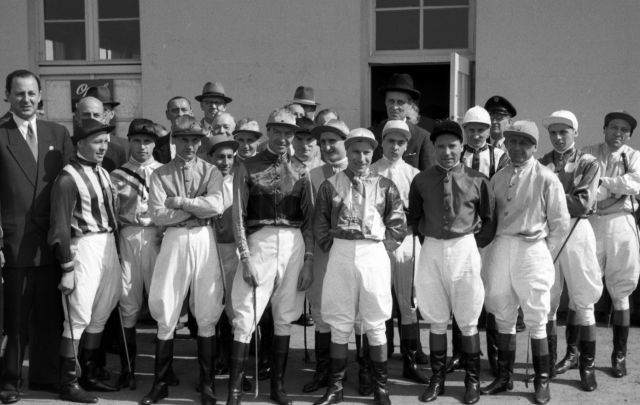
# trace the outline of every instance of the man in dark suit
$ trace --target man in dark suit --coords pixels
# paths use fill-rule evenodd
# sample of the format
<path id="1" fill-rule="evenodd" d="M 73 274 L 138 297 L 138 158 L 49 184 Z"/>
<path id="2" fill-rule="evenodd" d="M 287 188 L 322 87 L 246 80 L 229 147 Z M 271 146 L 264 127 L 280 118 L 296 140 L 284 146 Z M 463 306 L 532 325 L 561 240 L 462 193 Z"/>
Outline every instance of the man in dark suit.
<path id="1" fill-rule="evenodd" d="M 46 242 L 49 223 L 51 187 L 58 174 L 73 154 L 73 147 L 68 132 L 62 125 L 36 119 L 37 105 L 41 98 L 39 78 L 29 71 L 19 70 L 9 74 L 6 79 L 5 96 L 10 104 L 10 113 L 0 120 L 0 260 L 3 264 L 2 275 L 4 279 L 5 329 L 8 339 L 0 379 L 0 400 L 4 403 L 12 403 L 20 400 L 19 390 L 23 360 L 28 341 L 30 366 L 29 371 L 29 388 L 53 390 L 58 381 L 58 358 L 62 321 L 62 311 L 60 294 L 57 288 L 61 275 L 59 266 Z"/>
<path id="2" fill-rule="evenodd" d="M 408 143 L 407 148 L 403 156 L 404 161 L 420 170 L 424 170 L 435 164 L 435 152 L 432 144 L 429 140 L 429 132 L 407 120 L 407 118 L 411 111 L 412 106 L 416 105 L 422 93 L 414 88 L 412 77 L 407 74 L 393 74 L 386 86 L 379 89 L 380 93 L 384 94 L 388 120 L 406 120 L 411 133 L 411 137 Z M 374 162 L 382 158 L 382 130 L 387 120 L 385 120 L 371 129 L 378 142 L 378 147 L 375 149 L 373 159 Z"/>

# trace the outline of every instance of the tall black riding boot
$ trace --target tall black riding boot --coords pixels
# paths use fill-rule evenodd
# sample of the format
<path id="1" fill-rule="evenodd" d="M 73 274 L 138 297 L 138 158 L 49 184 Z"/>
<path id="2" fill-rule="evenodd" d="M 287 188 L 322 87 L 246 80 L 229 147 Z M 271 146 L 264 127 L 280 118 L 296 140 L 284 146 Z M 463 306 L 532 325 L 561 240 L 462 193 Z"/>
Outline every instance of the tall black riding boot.
<path id="1" fill-rule="evenodd" d="M 493 314 L 486 312 L 486 333 L 487 355 L 492 375 L 495 377 L 499 377 L 498 354 L 498 334 L 496 322 L 495 317 Z"/>
<path id="2" fill-rule="evenodd" d="M 358 387 L 358 391 L 361 396 L 370 396 L 373 392 L 373 384 L 371 378 L 371 364 L 369 358 L 369 350 L 368 339 L 366 335 L 361 335 L 355 334 L 356 341 L 357 355 L 357 359 L 359 366 L 359 370 L 358 374 L 359 380 Z"/>
<path id="3" fill-rule="evenodd" d="M 137 350 L 136 335 L 136 329 L 135 328 L 124 328 L 124 341 L 119 345 L 120 353 L 119 353 L 121 365 L 121 370 L 117 385 L 120 388 L 128 388 L 131 390 L 135 390 L 137 385 L 135 378 L 135 371 Z M 129 363 L 127 361 L 127 353 L 129 358 Z M 131 369 L 129 371 L 129 364 Z M 125 353 L 125 347 L 127 350 Z"/>
<path id="4" fill-rule="evenodd" d="M 79 381 L 80 385 L 85 389 L 89 391 L 110 392 L 114 392 L 119 390 L 119 388 L 111 385 L 100 379 L 100 366 L 95 360 L 95 354 L 97 349 L 80 349 L 79 359 L 82 371 Z"/>
<path id="5" fill-rule="evenodd" d="M 466 404 L 474 404 L 479 401 L 480 391 L 480 382 L 479 378 L 480 370 L 480 342 L 479 335 L 477 334 L 470 336 L 461 336 L 461 346 L 463 355 L 464 365 L 466 373 L 464 383 L 465 381 L 465 392 L 463 402 Z"/>
<path id="6" fill-rule="evenodd" d="M 498 375 L 493 382 L 480 390 L 482 394 L 491 395 L 503 392 L 513 390 L 513 384 L 512 377 L 515 360 L 516 336 L 515 334 L 498 334 Z"/>
<path id="7" fill-rule="evenodd" d="M 75 358 L 60 357 L 60 387 L 59 396 L 61 400 L 79 403 L 98 403 L 98 398 L 92 394 L 86 391 L 79 385 L 77 375 Z"/>
<path id="8" fill-rule="evenodd" d="M 232 348 L 233 337 L 232 328 L 229 322 L 229 319 L 224 311 L 218 322 L 216 328 L 218 332 L 216 342 L 217 343 L 216 350 L 217 355 L 214 364 L 215 374 L 224 374 L 228 373 L 229 369 L 230 355 Z"/>
<path id="9" fill-rule="evenodd" d="M 613 325 L 613 350 L 611 355 L 612 373 L 613 377 L 620 378 L 627 375 L 626 363 L 627 343 L 629 331 L 629 326 L 625 326 Z"/>
<path id="10" fill-rule="evenodd" d="M 444 394 L 446 371 L 446 358 L 447 336 L 446 334 L 436 334 L 430 333 L 430 358 L 432 373 L 428 386 L 419 399 L 423 402 L 430 402 L 436 400 L 438 396 Z"/>
<path id="11" fill-rule="evenodd" d="M 450 373 L 458 369 L 462 369 L 464 365 L 461 359 L 462 349 L 461 347 L 462 335 L 461 331 L 456 321 L 455 317 L 453 317 L 452 324 L 452 355 L 446 366 L 446 373 Z"/>
<path id="12" fill-rule="evenodd" d="M 272 354 L 271 386 L 270 399 L 281 405 L 291 405 L 292 403 L 284 389 L 284 377 L 287 363 L 290 339 L 290 336 L 282 336 L 274 335 Z"/>
<path id="13" fill-rule="evenodd" d="M 149 393 L 143 397 L 139 404 L 144 405 L 151 405 L 168 396 L 168 384 L 166 380 L 167 376 L 171 367 L 173 352 L 173 339 L 165 340 L 156 339 L 154 378 L 154 383 Z"/>
<path id="14" fill-rule="evenodd" d="M 425 385 L 428 381 L 428 380 L 417 367 L 416 359 L 418 344 L 416 337 L 417 335 L 417 324 L 401 325 L 402 333 L 402 346 L 404 347 L 403 360 L 403 377 Z"/>
<path id="15" fill-rule="evenodd" d="M 372 361 L 371 364 L 372 374 L 372 378 L 374 385 L 374 405 L 391 405 L 389 394 L 387 387 L 388 372 L 387 371 L 387 361 L 381 362 L 376 361 Z"/>
<path id="16" fill-rule="evenodd" d="M 387 356 L 390 360 L 394 353 L 394 341 L 395 331 L 394 320 L 393 315 L 390 319 L 385 322 L 385 330 L 387 345 Z"/>
<path id="17" fill-rule="evenodd" d="M 271 360 L 272 356 L 272 350 L 274 342 L 274 323 L 270 305 L 264 312 L 259 324 L 260 330 L 260 340 L 259 344 L 260 348 L 258 380 L 262 381 L 270 378 L 272 364 Z"/>
<path id="18" fill-rule="evenodd" d="M 557 359 L 557 342 L 556 321 L 548 321 L 547 326 L 547 334 L 549 357 L 549 362 L 550 366 L 549 373 L 549 378 L 554 378 L 557 374 L 555 366 Z"/>
<path id="19" fill-rule="evenodd" d="M 579 373 L 580 372 L 581 387 L 583 390 L 588 392 L 593 391 L 597 388 L 597 384 L 595 374 L 595 365 L 596 341 L 587 341 L 581 340 L 579 344 L 580 346 Z"/>
<path id="20" fill-rule="evenodd" d="M 215 393 L 214 379 L 215 379 L 214 363 L 215 355 L 215 337 L 202 337 L 198 336 L 197 340 L 198 358 L 200 375 L 199 382 L 199 390 L 201 397 L 201 401 L 202 405 L 215 405 L 217 401 Z"/>
<path id="21" fill-rule="evenodd" d="M 580 326 L 576 324 L 576 320 L 575 319 L 576 315 L 575 311 L 570 310 L 567 317 L 566 334 L 565 333 L 567 348 L 566 353 L 563 359 L 555 365 L 556 374 L 562 374 L 571 369 L 577 368 L 578 364 L 578 345 Z"/>
<path id="22" fill-rule="evenodd" d="M 243 392 L 244 371 L 246 362 L 250 349 L 249 344 L 239 342 L 234 340 L 232 346 L 229 369 L 228 395 L 227 400 L 227 405 L 237 405 L 241 404 L 241 399 Z"/>
<path id="23" fill-rule="evenodd" d="M 347 362 L 347 358 L 332 358 L 330 361 L 330 380 L 326 392 L 319 400 L 314 403 L 314 405 L 327 405 L 340 403 L 343 399 L 343 380 L 345 375 Z"/>
<path id="24" fill-rule="evenodd" d="M 303 386 L 302 391 L 305 393 L 313 392 L 328 385 L 330 374 L 330 345 L 331 333 L 321 333 L 316 331 L 315 336 L 315 346 L 316 368 L 312 381 L 311 381 Z"/>
<path id="25" fill-rule="evenodd" d="M 544 339 L 532 339 L 532 361 L 535 374 L 534 383 L 534 387 L 535 391 L 534 396 L 534 400 L 536 404 L 544 404 L 548 403 L 550 399 L 549 379 L 549 354 L 541 354 L 539 347 L 545 344 L 548 348 L 548 342 Z"/>

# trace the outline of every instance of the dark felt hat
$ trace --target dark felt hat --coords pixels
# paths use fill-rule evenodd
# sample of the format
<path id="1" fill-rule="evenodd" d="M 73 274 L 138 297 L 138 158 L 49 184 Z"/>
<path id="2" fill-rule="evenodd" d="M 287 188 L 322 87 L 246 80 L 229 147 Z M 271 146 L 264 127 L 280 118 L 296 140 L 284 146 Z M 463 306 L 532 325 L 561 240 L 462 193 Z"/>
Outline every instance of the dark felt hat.
<path id="1" fill-rule="evenodd" d="M 517 111 L 513 105 L 505 98 L 496 94 L 495 96 L 489 98 L 485 103 L 484 107 L 489 113 L 496 112 L 501 112 L 509 114 L 512 117 L 516 117 Z"/>
<path id="2" fill-rule="evenodd" d="M 628 122 L 631 127 L 631 133 L 636 129 L 637 123 L 636 119 L 627 112 L 623 110 L 614 111 L 609 113 L 605 115 L 604 123 L 605 128 L 611 120 L 616 119 L 620 119 Z"/>
<path id="3" fill-rule="evenodd" d="M 117 106 L 121 104 L 114 100 L 110 91 L 109 87 L 103 86 L 95 86 L 89 88 L 86 93 L 84 97 L 92 97 L 96 98 L 101 101 L 103 105 L 109 106 L 114 109 Z"/>
<path id="4" fill-rule="evenodd" d="M 104 134 L 109 134 L 114 130 L 115 126 L 106 125 L 100 121 L 93 119 L 83 119 L 79 125 L 74 125 L 72 141 L 75 145 L 80 140 L 87 138 L 93 135 Z"/>
<path id="5" fill-rule="evenodd" d="M 295 89 L 294 95 L 294 99 L 290 102 L 303 105 L 316 106 L 321 105 L 315 101 L 314 88 L 305 86 L 300 86 Z"/>
<path id="6" fill-rule="evenodd" d="M 390 78 L 386 85 L 378 89 L 383 96 L 389 91 L 398 91 L 408 93 L 412 99 L 416 100 L 420 99 L 421 95 L 420 91 L 416 90 L 414 87 L 414 83 L 412 78 L 409 74 L 403 73 L 394 73 Z"/>
<path id="7" fill-rule="evenodd" d="M 201 95 L 194 96 L 197 101 L 201 101 L 207 97 L 219 97 L 223 99 L 225 103 L 229 103 L 233 100 L 225 94 L 225 90 L 223 86 L 220 82 L 207 82 L 204 86 Z"/>
<path id="8" fill-rule="evenodd" d="M 430 136 L 430 140 L 434 143 L 437 138 L 441 135 L 447 134 L 456 136 L 463 143 L 463 130 L 459 123 L 455 121 L 449 120 L 444 120 L 436 124 Z"/>
<path id="9" fill-rule="evenodd" d="M 136 135 L 144 135 L 156 138 L 160 137 L 156 130 L 154 122 L 148 119 L 141 118 L 137 118 L 131 122 L 128 130 L 127 137 L 130 137 Z"/>
<path id="10" fill-rule="evenodd" d="M 315 125 L 313 120 L 305 116 L 296 119 L 296 125 L 300 128 L 296 130 L 296 134 L 307 134 L 311 135 L 311 133 Z"/>

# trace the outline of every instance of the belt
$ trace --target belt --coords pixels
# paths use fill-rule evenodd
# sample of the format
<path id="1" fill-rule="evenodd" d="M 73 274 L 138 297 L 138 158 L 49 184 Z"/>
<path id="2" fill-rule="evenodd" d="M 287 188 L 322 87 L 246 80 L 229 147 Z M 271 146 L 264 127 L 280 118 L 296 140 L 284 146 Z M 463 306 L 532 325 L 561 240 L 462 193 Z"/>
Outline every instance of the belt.
<path id="1" fill-rule="evenodd" d="M 189 228 L 208 226 L 212 224 L 212 220 L 210 218 L 202 219 L 197 218 L 193 218 L 176 224 L 169 225 L 168 227 L 184 228 L 191 229 Z"/>

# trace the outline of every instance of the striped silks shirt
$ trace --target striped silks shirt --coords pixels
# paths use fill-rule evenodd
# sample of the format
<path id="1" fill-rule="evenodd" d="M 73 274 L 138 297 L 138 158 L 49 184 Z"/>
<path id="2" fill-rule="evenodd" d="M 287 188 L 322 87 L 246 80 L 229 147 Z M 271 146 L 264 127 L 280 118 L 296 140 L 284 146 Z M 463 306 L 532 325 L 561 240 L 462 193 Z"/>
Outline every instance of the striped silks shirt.
<path id="1" fill-rule="evenodd" d="M 141 163 L 131 157 L 127 163 L 110 173 L 111 179 L 117 193 L 118 203 L 118 207 L 117 218 L 119 223 L 124 226 L 128 225 L 139 226 L 153 226 L 148 209 L 149 190 L 151 173 L 156 169 L 163 165 L 152 158 L 146 162 Z"/>

